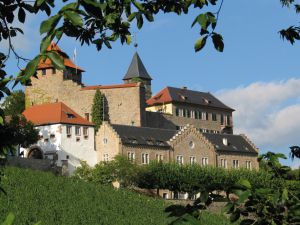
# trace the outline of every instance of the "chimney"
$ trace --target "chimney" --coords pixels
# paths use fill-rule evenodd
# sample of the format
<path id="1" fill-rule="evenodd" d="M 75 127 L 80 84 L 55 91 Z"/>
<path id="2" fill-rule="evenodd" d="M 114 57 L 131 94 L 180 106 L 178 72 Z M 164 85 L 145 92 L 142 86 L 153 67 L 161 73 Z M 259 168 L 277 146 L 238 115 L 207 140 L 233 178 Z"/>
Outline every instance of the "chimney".
<path id="1" fill-rule="evenodd" d="M 222 142 L 223 140 L 223 145 L 228 146 L 228 139 L 227 138 L 223 138 Z"/>

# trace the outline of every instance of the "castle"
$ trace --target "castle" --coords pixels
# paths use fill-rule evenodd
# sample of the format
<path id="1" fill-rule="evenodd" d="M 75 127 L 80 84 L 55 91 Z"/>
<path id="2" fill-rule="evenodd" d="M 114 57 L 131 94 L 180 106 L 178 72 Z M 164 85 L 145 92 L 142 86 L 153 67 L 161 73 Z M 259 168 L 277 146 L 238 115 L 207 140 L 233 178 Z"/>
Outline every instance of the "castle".
<path id="1" fill-rule="evenodd" d="M 195 163 L 228 168 L 239 168 L 258 169 L 257 156 L 259 151 L 252 142 L 244 135 L 233 134 L 233 121 L 232 114 L 234 110 L 226 105 L 209 93 L 189 90 L 185 87 L 181 88 L 167 87 L 152 96 L 151 85 L 152 80 L 138 54 L 135 53 L 127 72 L 123 78 L 123 84 L 86 86 L 82 82 L 82 75 L 85 71 L 73 63 L 69 58 L 65 57 L 64 62 L 66 68 L 64 71 L 56 70 L 49 59 L 39 64 L 36 78 L 31 78 L 31 84 L 26 87 L 26 109 L 23 114 L 39 128 L 41 136 L 38 143 L 25 151 L 27 157 L 50 158 L 56 160 L 58 165 L 63 165 L 70 168 L 71 173 L 79 164 L 80 160 L 87 161 L 91 166 L 99 162 L 112 160 L 117 154 L 122 154 L 140 164 L 148 164 L 151 160 L 155 160 L 168 162 L 175 161 L 180 164 L 191 164 Z M 103 122 L 97 133 L 94 135 L 91 113 L 95 93 L 97 89 L 105 96 L 104 107 L 107 114 L 107 120 Z M 58 46 L 53 43 L 48 47 L 48 51 L 63 52 Z"/>

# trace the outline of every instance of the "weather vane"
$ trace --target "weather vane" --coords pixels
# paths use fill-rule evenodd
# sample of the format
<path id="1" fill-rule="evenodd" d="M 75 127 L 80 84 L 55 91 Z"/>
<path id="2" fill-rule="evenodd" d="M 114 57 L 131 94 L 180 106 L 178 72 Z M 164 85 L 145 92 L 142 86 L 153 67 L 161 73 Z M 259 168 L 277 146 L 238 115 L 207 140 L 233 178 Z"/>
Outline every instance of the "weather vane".
<path id="1" fill-rule="evenodd" d="M 137 36 L 135 31 L 133 35 L 134 39 L 134 45 L 136 52 L 137 50 L 138 45 L 137 40 Z"/>

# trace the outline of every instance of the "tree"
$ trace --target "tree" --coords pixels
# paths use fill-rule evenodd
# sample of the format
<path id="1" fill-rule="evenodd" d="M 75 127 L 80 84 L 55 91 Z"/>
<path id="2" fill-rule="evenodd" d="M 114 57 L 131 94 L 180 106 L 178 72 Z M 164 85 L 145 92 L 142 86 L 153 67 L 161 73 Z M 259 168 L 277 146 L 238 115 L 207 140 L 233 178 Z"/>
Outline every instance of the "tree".
<path id="1" fill-rule="evenodd" d="M 290 155 L 292 159 L 293 160 L 296 156 L 296 158 L 300 158 L 300 147 L 298 146 L 291 146 L 290 148 L 291 150 Z"/>
<path id="2" fill-rule="evenodd" d="M 92 115 L 92 121 L 95 125 L 95 133 L 97 132 L 102 123 L 104 115 L 103 109 L 104 97 L 99 90 L 100 89 L 97 89 L 94 98 L 93 103 L 91 117 Z"/>
<path id="3" fill-rule="evenodd" d="M 286 29 L 283 29 L 280 31 L 279 32 L 282 38 L 287 40 L 292 44 L 296 43 L 294 42 L 300 40 L 300 27 L 299 25 L 297 26 L 291 26 Z M 295 0 L 280 0 L 282 4 L 283 7 L 289 7 L 293 6 L 296 13 L 300 13 L 300 6 L 299 4 L 295 4 Z"/>
<path id="4" fill-rule="evenodd" d="M 11 95 L 7 96 L 4 101 L 2 105 L 4 112 L 5 116 L 9 116 L 20 115 L 25 109 L 25 95 L 23 91 L 22 90 L 18 90 L 11 93 Z"/>

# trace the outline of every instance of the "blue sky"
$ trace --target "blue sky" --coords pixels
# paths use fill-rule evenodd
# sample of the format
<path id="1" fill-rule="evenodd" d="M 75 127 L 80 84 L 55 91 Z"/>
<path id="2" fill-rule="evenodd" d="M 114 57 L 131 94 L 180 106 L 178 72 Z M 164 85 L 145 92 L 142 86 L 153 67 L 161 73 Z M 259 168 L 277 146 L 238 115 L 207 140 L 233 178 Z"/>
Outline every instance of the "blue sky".
<path id="1" fill-rule="evenodd" d="M 216 32 L 223 34 L 225 45 L 224 53 L 220 53 L 214 50 L 213 46 L 209 43 L 201 53 L 195 53 L 193 47 L 195 41 L 199 38 L 198 27 L 191 28 L 191 24 L 198 11 L 193 11 L 188 15 L 179 16 L 162 14 L 155 17 L 155 23 L 146 23 L 141 31 L 134 28 L 139 46 L 138 51 L 149 73 L 153 79 L 153 89 L 154 93 L 166 86 L 186 86 L 190 89 L 214 93 L 230 106 L 236 109 L 235 116 L 236 133 L 246 133 L 263 152 L 267 150 L 287 152 L 290 145 L 300 145 L 299 139 L 300 129 L 300 75 L 299 66 L 300 42 L 293 46 L 279 38 L 278 30 L 300 23 L 300 16 L 295 14 L 293 9 L 282 8 L 279 0 L 258 0 L 248 1 L 244 0 L 234 1 L 225 0 Z M 135 50 L 133 46 L 122 45 L 118 43 L 114 44 L 112 50 L 104 49 L 98 53 L 94 47 L 83 46 L 71 39 L 65 38 L 58 45 L 71 56 L 75 47 L 77 48 L 77 64 L 86 70 L 84 77 L 84 83 L 88 85 L 121 83 Z M 36 17 L 30 16 L 27 23 L 24 27 L 25 35 L 15 39 L 16 47 L 21 54 L 29 58 L 38 53 L 40 38 L 38 30 L 40 22 L 47 17 L 42 16 Z M 15 60 L 11 60 L 7 65 L 10 73 L 15 75 L 18 71 Z M 2 42 L 1 49 L 6 47 Z M 300 162 L 294 162 L 295 167 Z"/>

